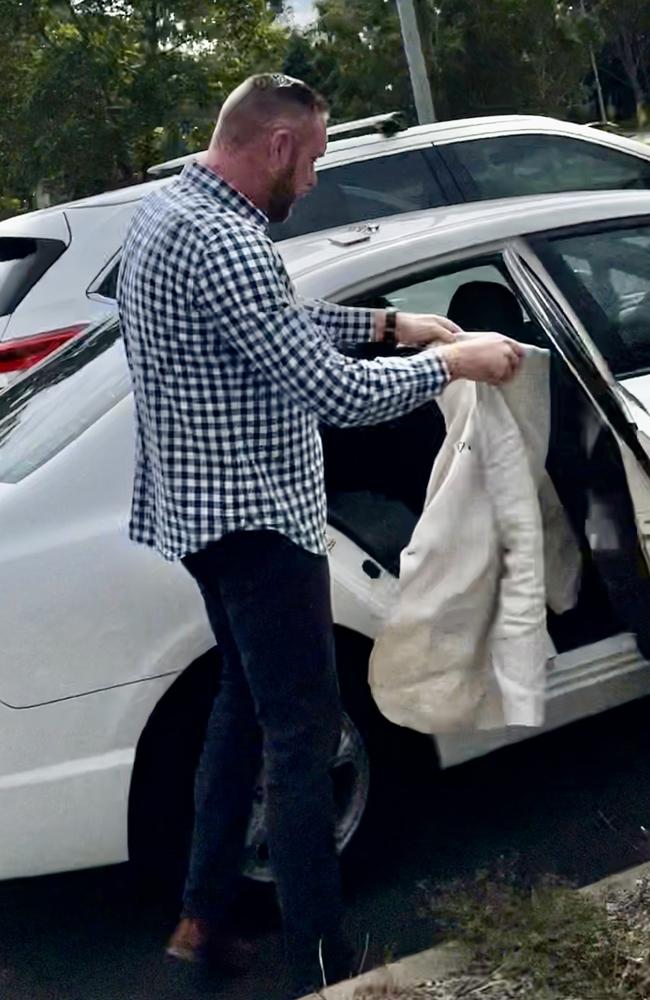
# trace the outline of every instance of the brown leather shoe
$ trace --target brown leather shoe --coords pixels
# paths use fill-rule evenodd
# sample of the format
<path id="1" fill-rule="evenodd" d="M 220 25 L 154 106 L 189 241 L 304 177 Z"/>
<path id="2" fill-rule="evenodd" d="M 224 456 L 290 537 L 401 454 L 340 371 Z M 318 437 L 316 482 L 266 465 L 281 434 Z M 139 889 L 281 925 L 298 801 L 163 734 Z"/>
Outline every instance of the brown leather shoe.
<path id="1" fill-rule="evenodd" d="M 179 922 L 166 947 L 166 955 L 173 959 L 184 962 L 209 964 L 230 975 L 240 975 L 245 973 L 249 967 L 252 955 L 251 946 L 246 942 L 230 936 L 219 930 L 209 921 L 202 918 L 183 917 Z"/>

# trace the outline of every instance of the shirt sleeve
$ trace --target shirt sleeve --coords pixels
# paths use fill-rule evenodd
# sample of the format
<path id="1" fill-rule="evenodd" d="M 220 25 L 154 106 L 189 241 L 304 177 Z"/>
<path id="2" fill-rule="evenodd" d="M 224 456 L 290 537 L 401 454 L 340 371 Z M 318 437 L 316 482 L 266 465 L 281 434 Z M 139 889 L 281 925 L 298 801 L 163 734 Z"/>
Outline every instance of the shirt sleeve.
<path id="1" fill-rule="evenodd" d="M 196 285 L 200 307 L 215 315 L 217 335 L 303 409 L 312 412 L 323 422 L 338 426 L 350 426 L 380 422 L 402 415 L 441 392 L 450 379 L 444 358 L 436 350 L 427 350 L 414 357 L 355 360 L 341 355 L 308 310 L 296 298 L 292 287 L 277 264 L 271 247 L 247 234 L 229 232 L 214 238 L 205 247 Z"/>
<path id="2" fill-rule="evenodd" d="M 374 332 L 374 312 L 370 309 L 356 308 L 343 306 L 321 300 L 305 299 L 301 303 L 313 320 L 324 328 L 331 342 L 336 346 L 352 346 L 369 343 L 373 340 Z"/>

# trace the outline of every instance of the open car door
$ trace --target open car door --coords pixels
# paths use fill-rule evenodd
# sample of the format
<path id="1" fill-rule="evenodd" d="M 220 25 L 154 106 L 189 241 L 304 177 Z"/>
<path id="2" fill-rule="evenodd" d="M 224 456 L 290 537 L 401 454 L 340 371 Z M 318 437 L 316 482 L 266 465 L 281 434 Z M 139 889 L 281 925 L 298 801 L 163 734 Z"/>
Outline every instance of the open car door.
<path id="1" fill-rule="evenodd" d="M 553 469 L 549 469 L 576 531 L 587 542 L 614 609 L 624 628 L 635 634 L 641 655 L 650 660 L 650 416 L 639 402 L 618 384 L 607 364 L 564 296 L 553 282 L 533 248 L 524 241 L 513 241 L 503 257 L 511 276 L 524 299 L 529 312 L 557 350 L 552 398 L 555 409 L 555 453 L 560 456 Z M 566 392 L 569 380 L 583 391 Z"/>

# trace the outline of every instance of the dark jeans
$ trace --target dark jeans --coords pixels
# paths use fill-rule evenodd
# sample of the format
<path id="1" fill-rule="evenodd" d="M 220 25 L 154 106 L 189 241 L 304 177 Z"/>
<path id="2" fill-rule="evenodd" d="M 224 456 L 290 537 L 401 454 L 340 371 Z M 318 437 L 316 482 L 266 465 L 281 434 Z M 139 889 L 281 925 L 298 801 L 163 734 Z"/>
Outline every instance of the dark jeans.
<path id="1" fill-rule="evenodd" d="M 327 557 L 310 554 L 273 530 L 235 532 L 184 559 L 184 565 L 199 584 L 223 662 L 222 681 L 211 712 L 195 785 L 195 825 L 184 899 L 184 915 L 222 921 L 239 873 L 255 780 L 263 761 L 266 793 L 266 820 L 271 864 L 279 897 L 290 960 L 294 968 L 317 967 L 319 938 L 338 938 L 342 909 L 339 868 L 334 845 L 334 802 L 329 766 L 340 740 L 341 710 L 335 665 Z"/>

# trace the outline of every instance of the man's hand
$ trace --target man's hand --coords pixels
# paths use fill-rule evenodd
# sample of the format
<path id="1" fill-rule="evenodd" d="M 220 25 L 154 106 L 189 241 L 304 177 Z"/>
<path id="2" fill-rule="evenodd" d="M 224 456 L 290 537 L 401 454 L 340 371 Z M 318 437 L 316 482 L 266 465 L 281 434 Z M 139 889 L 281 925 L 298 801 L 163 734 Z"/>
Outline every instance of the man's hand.
<path id="1" fill-rule="evenodd" d="M 400 312 L 397 316 L 396 339 L 399 344 L 414 347 L 424 347 L 433 343 L 452 343 L 458 333 L 462 332 L 459 326 L 447 318 L 433 314 L 424 315 Z"/>
<path id="2" fill-rule="evenodd" d="M 398 344 L 411 347 L 426 347 L 431 344 L 450 343 L 454 341 L 456 335 L 462 331 L 460 327 L 445 317 L 432 314 L 424 315 L 419 314 L 398 312 L 396 319 L 396 340 Z M 377 310 L 376 315 L 376 339 L 381 341 L 383 337 L 385 318 L 384 310 Z"/>
<path id="3" fill-rule="evenodd" d="M 498 333 L 484 333 L 474 338 L 458 339 L 455 343 L 442 346 L 439 350 L 440 355 L 446 360 L 452 380 L 465 379 L 499 385 L 509 381 L 517 371 L 524 353 L 522 345 Z"/>

